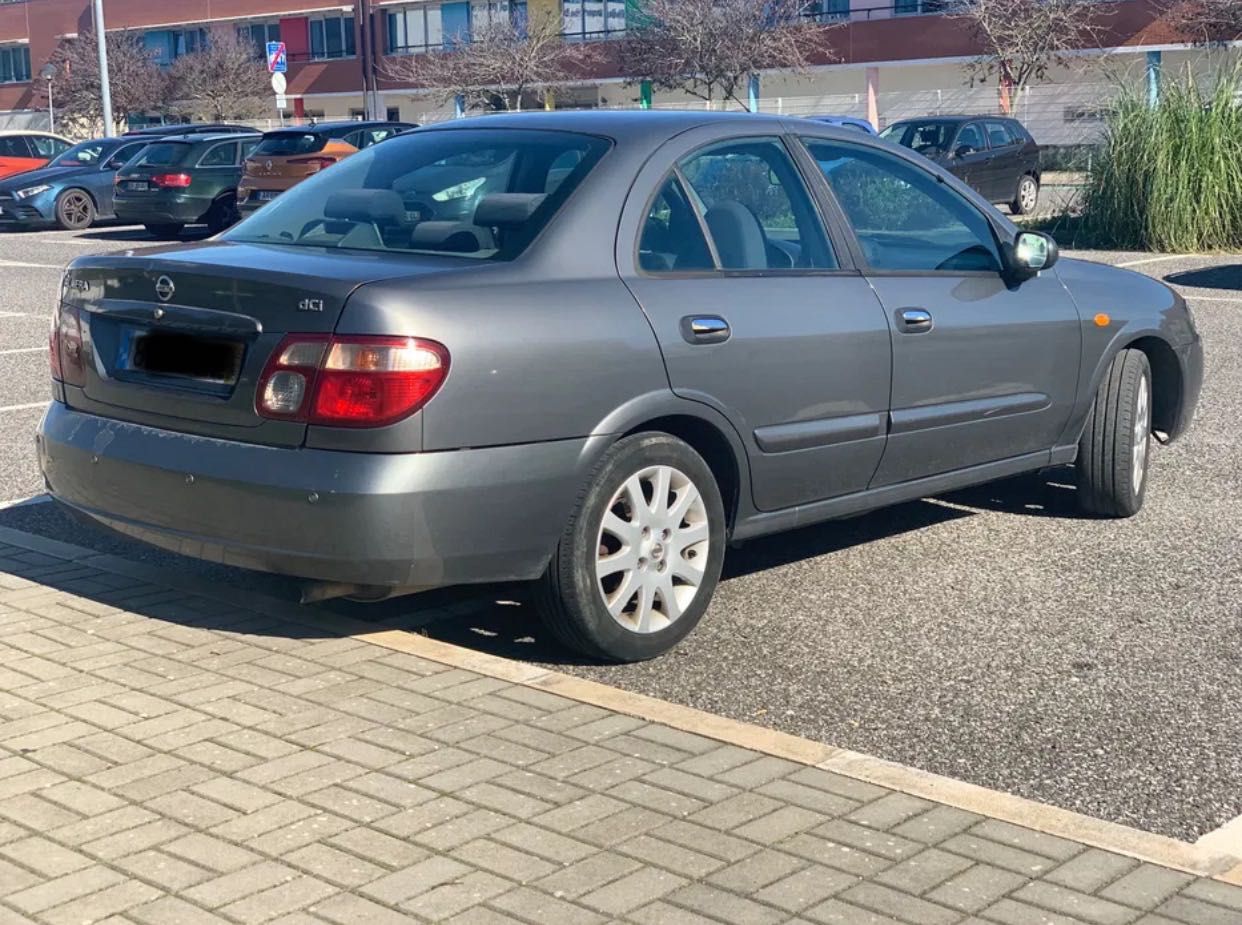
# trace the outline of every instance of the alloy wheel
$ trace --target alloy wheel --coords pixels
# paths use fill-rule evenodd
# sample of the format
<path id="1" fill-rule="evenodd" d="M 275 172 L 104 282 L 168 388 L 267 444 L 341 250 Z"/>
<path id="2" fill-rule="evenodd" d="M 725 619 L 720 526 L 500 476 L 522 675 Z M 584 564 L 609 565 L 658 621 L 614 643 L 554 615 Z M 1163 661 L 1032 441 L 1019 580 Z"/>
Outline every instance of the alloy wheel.
<path id="1" fill-rule="evenodd" d="M 60 214 L 64 224 L 70 228 L 76 229 L 84 227 L 90 221 L 91 204 L 89 199 L 85 194 L 78 192 L 72 192 L 65 195 L 60 206 Z"/>
<path id="2" fill-rule="evenodd" d="M 1025 177 L 1022 181 L 1019 194 L 1021 204 L 1023 212 L 1028 214 L 1034 210 L 1037 204 L 1038 196 L 1038 187 L 1034 180 L 1029 177 Z"/>
<path id="3" fill-rule="evenodd" d="M 702 584 L 708 560 L 710 530 L 706 506 L 697 485 L 681 471 L 665 464 L 644 468 L 627 479 L 615 493 L 603 517 L 597 541 L 596 582 L 607 611 L 625 629 L 641 634 L 657 633 L 675 622 L 693 602 Z"/>

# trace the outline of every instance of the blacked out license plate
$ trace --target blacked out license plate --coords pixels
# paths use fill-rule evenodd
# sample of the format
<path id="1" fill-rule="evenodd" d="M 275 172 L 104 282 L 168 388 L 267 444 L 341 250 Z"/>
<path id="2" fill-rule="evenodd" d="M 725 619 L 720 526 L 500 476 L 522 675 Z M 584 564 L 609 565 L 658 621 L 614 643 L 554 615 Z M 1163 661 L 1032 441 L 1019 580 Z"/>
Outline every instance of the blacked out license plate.
<path id="1" fill-rule="evenodd" d="M 129 365 L 132 369 L 155 375 L 172 376 L 230 385 L 235 383 L 239 375 L 244 348 L 241 342 L 165 332 L 151 332 L 134 336 L 131 347 Z"/>

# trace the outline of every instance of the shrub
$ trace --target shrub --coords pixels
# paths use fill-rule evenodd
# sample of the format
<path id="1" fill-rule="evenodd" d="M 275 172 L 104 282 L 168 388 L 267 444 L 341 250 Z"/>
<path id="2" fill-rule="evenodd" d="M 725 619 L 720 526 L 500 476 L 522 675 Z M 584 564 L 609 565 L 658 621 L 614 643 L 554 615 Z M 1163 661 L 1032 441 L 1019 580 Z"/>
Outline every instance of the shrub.
<path id="1" fill-rule="evenodd" d="M 1178 252 L 1236 249 L 1242 246 L 1242 106 L 1238 101 L 1239 77 L 1236 73 L 1220 79 L 1207 94 L 1190 78 L 1168 82 L 1156 107 L 1134 93 L 1122 94 L 1108 116 L 1104 146 L 1092 163 L 1081 218 L 1081 236 L 1096 246 Z"/>

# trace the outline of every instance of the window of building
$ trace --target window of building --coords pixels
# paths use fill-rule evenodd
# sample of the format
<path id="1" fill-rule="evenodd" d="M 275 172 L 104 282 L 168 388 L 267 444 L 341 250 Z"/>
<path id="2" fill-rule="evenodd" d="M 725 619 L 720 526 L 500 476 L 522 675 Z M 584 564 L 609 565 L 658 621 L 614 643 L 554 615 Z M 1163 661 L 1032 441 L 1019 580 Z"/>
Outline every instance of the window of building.
<path id="1" fill-rule="evenodd" d="M 941 13 L 946 12 L 953 0 L 894 0 L 894 13 L 900 15 L 911 15 Z"/>
<path id="2" fill-rule="evenodd" d="M 519 28 L 525 28 L 527 0 L 470 0 L 470 24 L 472 29 L 480 29 L 492 24 L 512 23 Z"/>
<path id="3" fill-rule="evenodd" d="M 401 54 L 420 53 L 442 47 L 444 37 L 441 7 L 437 4 L 422 4 L 389 11 L 387 15 L 386 53 L 391 54 Z"/>
<path id="4" fill-rule="evenodd" d="M 803 10 L 803 16 L 818 21 L 827 21 L 847 17 L 850 12 L 850 0 L 811 0 Z"/>
<path id="5" fill-rule="evenodd" d="M 312 59 L 330 59 L 355 56 L 355 21 L 353 16 L 332 16 L 310 19 L 310 35 L 311 55 Z"/>
<path id="6" fill-rule="evenodd" d="M 172 31 L 172 58 L 175 59 L 185 55 L 194 53 L 204 48 L 207 43 L 207 30 L 203 28 L 190 28 Z"/>
<path id="7" fill-rule="evenodd" d="M 267 43 L 281 41 L 279 22 L 251 22 L 241 24 L 237 27 L 238 35 L 243 41 L 247 40 L 253 44 L 256 57 L 265 58 Z"/>
<path id="8" fill-rule="evenodd" d="M 29 47 L 25 45 L 0 47 L 0 83 L 28 82 L 31 78 L 31 63 Z"/>
<path id="9" fill-rule="evenodd" d="M 144 46 L 158 65 L 167 66 L 181 56 L 193 53 L 205 47 L 207 43 L 207 29 L 200 27 L 173 30 L 153 30 L 145 32 L 143 36 Z"/>
<path id="10" fill-rule="evenodd" d="M 626 26 L 626 12 L 627 0 L 563 0 L 563 32 L 567 37 L 587 39 L 604 38 L 624 33 Z"/>

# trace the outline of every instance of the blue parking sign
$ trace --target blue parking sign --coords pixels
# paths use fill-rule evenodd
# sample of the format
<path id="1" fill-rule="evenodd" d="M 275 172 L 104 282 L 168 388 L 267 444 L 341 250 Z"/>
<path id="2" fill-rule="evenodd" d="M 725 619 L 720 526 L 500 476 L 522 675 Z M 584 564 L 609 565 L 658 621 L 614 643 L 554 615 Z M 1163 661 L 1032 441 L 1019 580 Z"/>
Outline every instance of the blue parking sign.
<path id="1" fill-rule="evenodd" d="M 285 42 L 275 41 L 271 41 L 266 44 L 267 59 L 269 72 L 274 73 L 284 73 L 288 71 L 287 62 L 287 51 Z"/>

